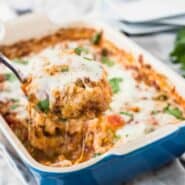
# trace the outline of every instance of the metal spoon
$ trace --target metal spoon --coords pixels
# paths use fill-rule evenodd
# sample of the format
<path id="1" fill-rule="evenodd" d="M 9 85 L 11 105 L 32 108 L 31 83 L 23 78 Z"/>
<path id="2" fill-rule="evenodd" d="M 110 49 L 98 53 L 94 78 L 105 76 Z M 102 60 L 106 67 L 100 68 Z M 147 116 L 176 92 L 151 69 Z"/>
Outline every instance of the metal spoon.
<path id="1" fill-rule="evenodd" d="M 1 53 L 0 54 L 0 62 L 3 64 L 12 71 L 19 80 L 21 83 L 25 80 L 21 77 L 20 72 L 18 72 L 18 70 L 13 66 L 11 61 L 5 56 Z"/>

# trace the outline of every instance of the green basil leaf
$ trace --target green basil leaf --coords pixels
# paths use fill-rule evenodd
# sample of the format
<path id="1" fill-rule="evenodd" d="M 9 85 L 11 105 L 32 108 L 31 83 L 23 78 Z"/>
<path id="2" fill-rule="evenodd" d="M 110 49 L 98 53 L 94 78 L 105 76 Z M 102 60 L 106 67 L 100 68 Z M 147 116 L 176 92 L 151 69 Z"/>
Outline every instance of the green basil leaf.
<path id="1" fill-rule="evenodd" d="M 10 106 L 11 111 L 12 110 L 14 110 L 20 106 L 18 103 L 16 103 Z"/>
<path id="2" fill-rule="evenodd" d="M 120 90 L 120 83 L 124 80 L 122 78 L 118 77 L 113 77 L 115 78 L 111 78 L 109 81 L 110 86 L 111 84 L 112 91 L 114 94 L 119 92 Z"/>
<path id="3" fill-rule="evenodd" d="M 37 107 L 38 107 L 40 111 L 45 112 L 47 113 L 49 110 L 49 99 L 44 99 L 46 100 L 42 100 L 38 102 Z"/>
<path id="4" fill-rule="evenodd" d="M 185 118 L 183 117 L 183 113 L 182 112 L 179 108 L 175 107 L 172 107 L 168 104 L 163 110 L 164 112 L 169 114 L 177 118 L 177 119 L 184 120 Z"/>
<path id="5" fill-rule="evenodd" d="M 87 54 L 88 53 L 88 49 L 86 48 L 80 47 L 76 47 L 74 50 L 74 51 L 77 55 L 81 55 L 83 53 Z"/>
<path id="6" fill-rule="evenodd" d="M 105 56 L 102 56 L 101 61 L 101 62 L 109 67 L 111 67 L 116 63 L 114 61 Z"/>
<path id="7" fill-rule="evenodd" d="M 121 113 L 120 111 L 120 114 L 125 115 L 131 118 L 131 119 L 135 116 L 131 113 L 122 111 Z"/>
<path id="8" fill-rule="evenodd" d="M 61 67 L 61 72 L 68 72 L 69 70 L 69 66 L 66 65 Z"/>
<path id="9" fill-rule="evenodd" d="M 97 45 L 99 44 L 102 36 L 102 32 L 97 32 L 96 35 L 95 33 L 91 39 L 92 44 Z"/>
<path id="10" fill-rule="evenodd" d="M 17 80 L 17 77 L 12 73 L 5 73 L 4 75 L 6 80 L 11 82 Z"/>

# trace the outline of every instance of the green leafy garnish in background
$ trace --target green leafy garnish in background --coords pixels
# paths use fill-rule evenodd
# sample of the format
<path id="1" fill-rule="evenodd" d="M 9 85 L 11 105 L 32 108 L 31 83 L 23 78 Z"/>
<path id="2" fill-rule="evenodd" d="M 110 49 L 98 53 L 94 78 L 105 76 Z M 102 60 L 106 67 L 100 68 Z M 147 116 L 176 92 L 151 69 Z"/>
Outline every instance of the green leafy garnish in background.
<path id="1" fill-rule="evenodd" d="M 44 99 L 46 100 L 42 100 L 38 102 L 37 106 L 39 109 L 40 110 L 43 112 L 48 112 L 49 110 L 49 99 Z"/>
<path id="2" fill-rule="evenodd" d="M 102 32 L 99 32 L 95 33 L 91 39 L 92 44 L 96 45 L 99 44 L 102 36 Z"/>
<path id="3" fill-rule="evenodd" d="M 183 118 L 183 113 L 182 112 L 179 108 L 175 107 L 171 107 L 169 104 L 162 110 L 165 112 L 177 118 L 177 119 L 184 120 L 185 120 L 184 116 Z"/>
<path id="4" fill-rule="evenodd" d="M 177 63 L 180 64 L 181 69 L 184 70 L 185 70 L 185 27 L 180 30 L 178 32 L 176 36 L 175 45 L 172 52 L 170 54 L 170 58 L 171 58 L 173 63 Z"/>
<path id="5" fill-rule="evenodd" d="M 77 55 L 81 55 L 83 53 L 87 54 L 88 53 L 88 49 L 86 48 L 80 47 L 76 47 L 74 50 L 74 51 Z"/>
<path id="6" fill-rule="evenodd" d="M 113 77 L 115 78 L 111 78 L 109 81 L 110 85 L 111 85 L 112 91 L 114 94 L 119 92 L 120 90 L 120 83 L 124 80 L 122 78 L 118 77 Z"/>
<path id="7" fill-rule="evenodd" d="M 114 61 L 109 58 L 105 56 L 102 56 L 101 61 L 102 63 L 107 65 L 108 67 L 112 67 L 114 65 Z"/>
<path id="8" fill-rule="evenodd" d="M 5 73 L 4 76 L 5 76 L 5 80 L 10 81 L 11 82 L 16 80 L 17 79 L 15 75 L 12 73 Z"/>
<path id="9" fill-rule="evenodd" d="M 27 65 L 28 63 L 28 61 L 23 59 L 17 58 L 13 60 L 15 61 L 14 62 L 18 63 L 19 64 Z"/>

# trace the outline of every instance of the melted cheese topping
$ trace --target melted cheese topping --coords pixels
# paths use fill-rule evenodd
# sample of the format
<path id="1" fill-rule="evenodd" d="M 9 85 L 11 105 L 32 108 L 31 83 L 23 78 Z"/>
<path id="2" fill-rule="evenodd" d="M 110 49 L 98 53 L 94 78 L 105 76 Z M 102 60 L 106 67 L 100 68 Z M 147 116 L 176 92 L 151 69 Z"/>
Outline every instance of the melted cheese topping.
<path id="1" fill-rule="evenodd" d="M 106 67 L 106 72 L 107 70 L 109 80 L 113 78 L 121 78 L 122 80 L 122 82 L 120 84 L 120 91 L 113 96 L 111 106 L 110 104 L 111 109 L 115 112 L 120 112 L 123 105 L 124 104 L 129 101 L 134 101 L 136 94 L 137 96 L 137 91 L 135 87 L 136 85 L 136 84 L 135 80 L 134 80 L 129 72 L 124 70 L 122 66 L 118 64 L 111 67 Z"/>
<path id="2" fill-rule="evenodd" d="M 126 125 L 119 129 L 116 134 L 119 136 L 124 137 L 126 141 L 134 139 L 139 136 L 144 135 L 154 130 L 162 125 L 176 123 L 180 121 L 180 120 L 166 112 L 163 111 L 165 106 L 169 103 L 178 107 L 172 100 L 162 101 L 154 100 L 154 97 L 158 96 L 160 92 L 158 92 L 153 86 L 148 86 L 142 82 L 137 82 L 133 77 L 132 72 L 126 69 L 120 64 L 116 62 L 111 67 L 101 63 L 101 64 L 95 61 L 89 61 L 81 56 L 75 55 L 63 55 L 61 52 L 62 45 L 58 45 L 53 48 L 48 48 L 36 55 L 31 55 L 25 59 L 29 61 L 29 65 L 24 65 L 16 64 L 19 69 L 23 72 L 25 76 L 30 75 L 35 76 L 33 83 L 34 88 L 30 89 L 35 91 L 39 99 L 44 99 L 47 95 L 51 96 L 53 89 L 57 88 L 62 90 L 66 85 L 75 81 L 80 78 L 81 79 L 88 77 L 93 81 L 97 81 L 102 77 L 103 68 L 107 73 L 109 81 L 113 78 L 121 78 L 122 80 L 119 84 L 120 90 L 113 95 L 111 104 L 110 105 L 110 109 L 105 112 L 106 115 L 114 114 L 118 114 L 126 121 Z M 20 111 L 25 112 L 25 97 L 20 89 L 20 85 L 18 81 L 12 83 L 8 82 L 5 83 L 5 88 L 9 89 L 0 93 L 0 100 L 9 99 L 16 97 L 21 98 L 22 109 L 15 109 L 21 115 Z M 56 65 L 60 65 L 66 63 L 69 67 L 69 71 L 58 73 L 52 76 L 42 69 Z M 76 47 L 77 43 L 71 43 L 68 47 L 70 49 Z M 121 114 L 121 112 L 126 112 L 133 115 L 132 119 L 127 115 Z M 158 111 L 158 114 L 152 114 L 153 111 Z M 137 108 L 140 111 L 133 111 Z M 87 57 L 91 56 L 89 53 Z"/>
<path id="3" fill-rule="evenodd" d="M 31 65 L 29 75 L 33 76 L 31 84 L 30 93 L 36 94 L 37 98 L 42 100 L 43 99 L 47 96 L 52 100 L 52 93 L 55 89 L 56 90 L 62 91 L 66 86 L 75 82 L 79 79 L 83 80 L 88 77 L 91 81 L 95 81 L 95 82 L 101 79 L 103 73 L 103 69 L 101 64 L 97 62 L 93 61 L 90 61 L 80 56 L 76 55 L 68 55 L 60 56 L 54 49 L 53 53 L 52 50 L 46 49 L 46 50 L 42 52 L 39 56 L 32 57 L 30 60 Z M 63 65 L 68 67 L 66 71 L 60 71 L 52 75 L 50 74 L 45 70 L 50 69 L 51 69 L 56 66 L 58 68 Z"/>

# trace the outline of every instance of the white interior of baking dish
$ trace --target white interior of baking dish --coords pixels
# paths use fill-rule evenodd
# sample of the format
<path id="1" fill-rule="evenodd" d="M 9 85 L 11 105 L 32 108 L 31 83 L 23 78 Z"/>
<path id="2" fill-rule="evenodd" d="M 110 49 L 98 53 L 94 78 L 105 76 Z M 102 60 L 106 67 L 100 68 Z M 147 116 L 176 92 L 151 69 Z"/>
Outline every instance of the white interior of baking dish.
<path id="1" fill-rule="evenodd" d="M 185 80 L 178 75 L 164 64 L 156 59 L 125 36 L 117 31 L 101 23 L 96 23 L 92 20 L 79 20 L 72 22 L 68 23 L 64 23 L 61 25 L 57 25 L 51 22 L 46 16 L 38 14 L 30 14 L 32 15 L 27 15 L 10 22 L 4 25 L 5 29 L 4 35 L 0 41 L 0 44 L 8 45 L 16 42 L 20 40 L 25 40 L 31 38 L 41 37 L 50 33 L 54 32 L 57 28 L 62 27 L 93 27 L 98 30 L 102 29 L 106 38 L 113 42 L 116 46 L 125 50 L 130 51 L 136 56 L 143 54 L 145 61 L 152 65 L 154 69 L 155 69 L 169 78 L 169 79 L 175 86 L 178 92 L 185 98 Z M 61 173 L 70 172 L 84 168 L 94 164 L 107 156 L 112 154 L 119 155 L 123 155 L 135 150 L 160 139 L 174 132 L 185 125 L 184 123 L 173 125 L 168 125 L 164 126 L 149 134 L 144 137 L 141 137 L 127 143 L 120 143 L 113 148 L 108 152 L 101 156 L 71 167 L 62 168 L 50 167 L 45 166 L 35 161 L 30 155 L 22 144 L 14 134 L 5 121 L 1 116 L 0 119 L 0 127 L 3 133 L 14 148 L 22 159 L 28 164 L 34 168 L 42 171 L 49 172 Z"/>

